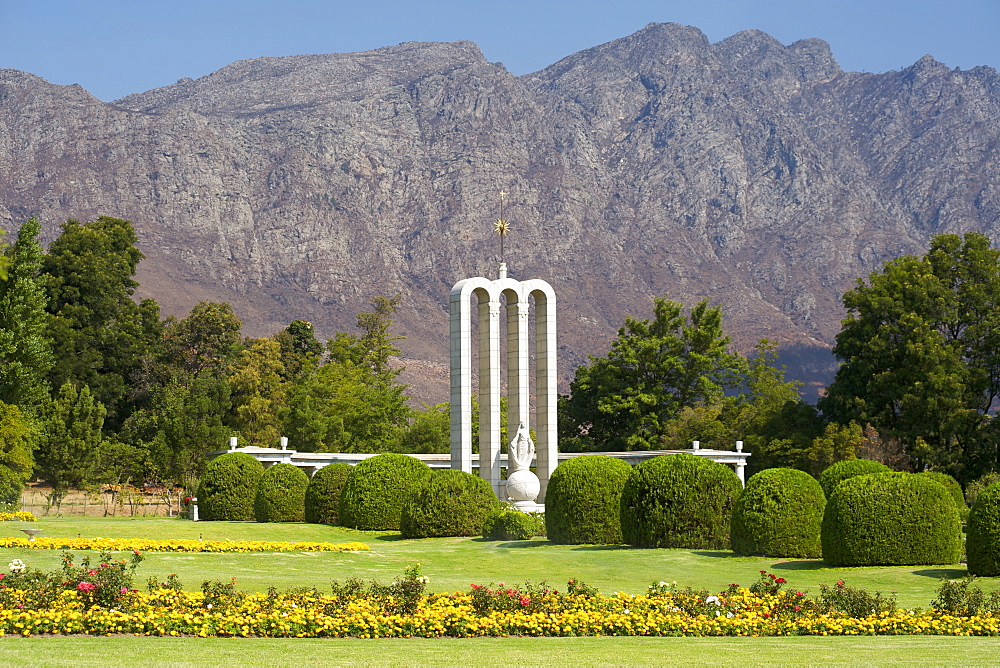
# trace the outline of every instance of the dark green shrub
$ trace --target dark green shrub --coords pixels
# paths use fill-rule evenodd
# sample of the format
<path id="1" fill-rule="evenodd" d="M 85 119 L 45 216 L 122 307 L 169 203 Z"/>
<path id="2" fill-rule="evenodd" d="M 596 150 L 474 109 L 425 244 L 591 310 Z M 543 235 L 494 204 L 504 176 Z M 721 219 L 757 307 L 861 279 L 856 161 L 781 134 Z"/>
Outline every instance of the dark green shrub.
<path id="1" fill-rule="evenodd" d="M 987 487 L 995 482 L 1000 481 L 1000 473 L 994 472 L 988 472 L 979 478 L 967 484 L 965 491 L 965 499 L 967 504 L 970 509 L 977 499 L 978 495 Z"/>
<path id="2" fill-rule="evenodd" d="M 431 470 L 425 463 L 413 457 L 396 453 L 383 453 L 365 460 L 353 467 L 342 488 L 338 512 L 341 525 L 362 530 L 398 530 L 403 506 L 415 489 L 430 476 Z"/>
<path id="3" fill-rule="evenodd" d="M 740 554 L 779 557 L 815 558 L 821 556 L 820 531 L 826 501 L 819 483 L 806 472 L 788 468 L 774 468 L 761 471 L 751 477 L 733 507 L 731 523 L 731 549 Z"/>
<path id="4" fill-rule="evenodd" d="M 724 549 L 729 547 L 729 532 L 732 507 L 742 488 L 739 479 L 729 467 L 695 455 L 682 453 L 651 458 L 634 467 L 623 489 L 621 500 L 621 523 L 623 538 L 626 543 L 642 547 L 669 547 L 703 549 Z"/>
<path id="5" fill-rule="evenodd" d="M 966 547 L 968 570 L 971 575 L 990 577 L 1000 575 L 1000 482 L 995 482 L 979 492 L 976 500 L 971 509 L 968 521 Z"/>
<path id="6" fill-rule="evenodd" d="M 305 501 L 305 522 L 336 525 L 339 521 L 339 504 L 341 491 L 348 475 L 353 467 L 345 462 L 338 462 L 321 468 L 313 475 L 306 490 Z"/>
<path id="7" fill-rule="evenodd" d="M 303 522 L 305 513 L 305 494 L 310 480 L 305 472 L 292 464 L 280 463 L 267 468 L 260 480 L 254 503 L 255 519 L 259 522 Z"/>
<path id="8" fill-rule="evenodd" d="M 545 535 L 544 517 L 538 514 L 527 514 L 515 509 L 508 509 L 501 510 L 487 518 L 483 528 L 483 536 L 488 540 L 527 540 L 537 535 Z"/>
<path id="9" fill-rule="evenodd" d="M 263 465 L 253 457 L 245 453 L 227 453 L 218 457 L 208 464 L 197 491 L 200 518 L 205 520 L 226 521 L 254 521 L 254 501 L 258 485 L 264 470 Z"/>
<path id="10" fill-rule="evenodd" d="M 481 536 L 486 519 L 500 509 L 500 503 L 489 482 L 478 476 L 458 470 L 445 469 L 433 472 L 427 480 L 417 488 L 403 507 L 400 524 L 401 535 L 406 538 L 442 537 L 447 536 Z"/>
<path id="11" fill-rule="evenodd" d="M 602 455 L 585 455 L 570 459 L 560 464 L 552 474 L 547 487 L 545 501 L 545 516 L 547 535 L 550 541 L 559 544 L 615 544 L 622 543 L 620 516 L 620 502 L 622 490 L 631 472 L 631 466 L 622 460 Z"/>
<path id="12" fill-rule="evenodd" d="M 949 564 L 958 562 L 962 552 L 961 527 L 958 511 L 946 488 L 927 477 L 906 473 L 889 472 L 856 476 L 838 483 L 828 500 L 822 526 L 821 536 L 824 560 L 832 566 L 910 565 L 922 564 Z"/>
<path id="13" fill-rule="evenodd" d="M 955 503 L 956 507 L 959 511 L 961 519 L 964 521 L 968 518 L 968 507 L 965 502 L 965 497 L 960 484 L 951 476 L 942 472 L 929 472 L 921 472 L 919 475 L 927 477 L 935 481 L 944 486 Z"/>
<path id="14" fill-rule="evenodd" d="M 890 468 L 880 462 L 864 459 L 851 459 L 837 462 L 823 470 L 819 477 L 819 482 L 826 498 L 829 499 L 834 488 L 842 481 L 855 476 L 869 474 L 891 472 Z"/>

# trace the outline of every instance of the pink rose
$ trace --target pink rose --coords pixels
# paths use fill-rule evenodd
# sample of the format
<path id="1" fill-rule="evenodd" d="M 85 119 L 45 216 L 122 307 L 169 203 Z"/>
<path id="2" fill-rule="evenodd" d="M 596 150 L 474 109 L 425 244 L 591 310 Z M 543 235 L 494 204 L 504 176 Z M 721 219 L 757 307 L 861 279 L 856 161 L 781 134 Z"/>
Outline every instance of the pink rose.
<path id="1" fill-rule="evenodd" d="M 77 589 L 82 592 L 91 592 L 96 589 L 96 585 L 85 581 L 81 581 L 77 586 Z"/>

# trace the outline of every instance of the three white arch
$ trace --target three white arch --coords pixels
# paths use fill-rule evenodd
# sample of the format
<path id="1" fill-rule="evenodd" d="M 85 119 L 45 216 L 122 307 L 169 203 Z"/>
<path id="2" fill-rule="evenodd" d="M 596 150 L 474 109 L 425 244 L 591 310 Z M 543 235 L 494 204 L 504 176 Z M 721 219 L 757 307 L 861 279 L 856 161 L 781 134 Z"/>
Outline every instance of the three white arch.
<path id="1" fill-rule="evenodd" d="M 479 406 L 480 426 L 479 441 L 480 475 L 489 481 L 497 495 L 506 500 L 501 478 L 500 442 L 500 319 L 501 297 L 506 297 L 507 321 L 508 390 L 508 421 L 512 435 L 519 421 L 534 428 L 536 435 L 536 473 L 541 484 L 539 503 L 543 501 L 548 480 L 558 463 L 557 408 L 557 385 L 556 300 L 554 291 L 548 283 L 539 279 L 520 281 L 507 278 L 505 265 L 501 265 L 500 279 L 494 281 L 483 277 L 469 278 L 456 283 L 450 294 L 450 439 L 452 468 L 472 473 L 471 296 L 477 297 L 479 340 Z M 536 407 L 534 421 L 529 414 L 529 298 L 534 298 L 536 359 L 535 372 Z"/>

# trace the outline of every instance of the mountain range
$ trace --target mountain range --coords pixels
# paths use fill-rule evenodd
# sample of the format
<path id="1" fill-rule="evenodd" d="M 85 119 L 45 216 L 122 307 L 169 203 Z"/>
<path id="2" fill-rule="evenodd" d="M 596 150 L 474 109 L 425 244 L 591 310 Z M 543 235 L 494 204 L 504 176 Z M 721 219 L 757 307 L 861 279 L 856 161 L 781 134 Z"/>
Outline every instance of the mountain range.
<path id="1" fill-rule="evenodd" d="M 778 342 L 791 376 L 806 381 L 812 394 L 828 381 L 834 366 L 829 350 L 844 315 L 840 297 L 857 280 L 899 254 L 923 252 L 932 234 L 983 231 L 996 242 L 1000 233 L 1000 75 L 989 66 L 953 70 L 927 55 L 906 69 L 878 74 L 841 71 L 826 41 L 808 38 L 786 46 L 760 31 L 744 31 L 713 45 L 696 27 L 652 23 L 635 34 L 576 53 L 538 72 L 515 77 L 502 64 L 488 62 L 473 42 L 408 43 L 357 53 L 271 57 L 239 61 L 206 76 L 104 103 L 77 85 L 57 86 L 24 71 L 0 69 L 0 227 L 12 231 L 30 215 L 42 220 L 44 241 L 53 239 L 62 221 L 107 215 L 133 220 L 146 258 L 139 267 L 140 296 L 155 298 L 166 313 L 182 316 L 200 300 L 231 301 L 251 335 L 271 335 L 296 317 L 311 320 L 322 337 L 350 327 L 375 295 L 404 295 L 395 328 L 416 398 L 432 403 L 447 400 L 447 299 L 452 284 L 469 276 L 496 277 L 500 246 L 493 228 L 505 190 L 505 258 L 512 277 L 547 279 L 558 295 L 561 381 L 590 354 L 603 355 L 627 315 L 649 317 L 652 297 L 663 296 L 690 304 L 705 297 L 722 306 L 736 347 L 746 352 L 763 336 Z"/>

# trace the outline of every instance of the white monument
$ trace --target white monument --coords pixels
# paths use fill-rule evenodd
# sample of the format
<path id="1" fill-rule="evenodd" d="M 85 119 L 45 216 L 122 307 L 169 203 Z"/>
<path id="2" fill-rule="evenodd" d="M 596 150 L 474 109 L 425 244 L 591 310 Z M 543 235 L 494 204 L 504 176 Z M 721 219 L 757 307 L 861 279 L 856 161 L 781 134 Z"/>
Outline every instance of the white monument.
<path id="1" fill-rule="evenodd" d="M 527 427 L 521 422 L 515 436 L 510 442 L 508 450 L 508 477 L 506 483 L 507 498 L 515 507 L 524 512 L 534 512 L 537 508 L 536 500 L 540 491 L 540 480 L 529 468 L 535 455 L 535 447 Z"/>
<path id="2" fill-rule="evenodd" d="M 472 297 L 477 299 L 480 433 L 479 438 L 480 475 L 490 482 L 499 498 L 508 499 L 501 476 L 500 400 L 501 395 L 500 342 L 500 320 L 501 298 L 506 300 L 507 336 L 508 425 L 521 424 L 526 438 L 529 425 L 533 425 L 537 436 L 536 468 L 542 500 L 550 475 L 558 464 L 556 330 L 556 297 L 551 285 L 540 279 L 521 281 L 508 278 L 502 246 L 508 228 L 502 214 L 495 228 L 501 239 L 501 263 L 497 281 L 480 276 L 455 283 L 450 295 L 451 467 L 472 472 L 472 343 L 471 338 Z M 535 313 L 535 412 L 531 420 L 529 401 L 529 307 L 533 298 Z M 509 472 L 518 471 L 518 454 L 509 460 Z M 531 458 L 529 454 L 523 470 L 527 471 Z M 501 207 L 506 193 L 501 192 Z"/>

